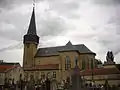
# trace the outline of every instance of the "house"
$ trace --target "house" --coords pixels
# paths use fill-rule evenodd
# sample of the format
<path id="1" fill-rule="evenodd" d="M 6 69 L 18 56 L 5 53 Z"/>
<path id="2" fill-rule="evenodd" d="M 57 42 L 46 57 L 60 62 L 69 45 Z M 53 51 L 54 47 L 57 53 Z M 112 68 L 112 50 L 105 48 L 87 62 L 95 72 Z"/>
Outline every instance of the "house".
<path id="1" fill-rule="evenodd" d="M 13 78 L 14 80 L 15 85 L 17 81 L 19 81 L 20 74 L 24 75 L 23 69 L 22 68 L 20 64 L 18 63 L 12 63 L 4 62 L 2 61 L 4 60 L 0 61 L 0 85 L 4 85 L 5 80 L 7 77 L 8 82 L 12 80 Z"/>

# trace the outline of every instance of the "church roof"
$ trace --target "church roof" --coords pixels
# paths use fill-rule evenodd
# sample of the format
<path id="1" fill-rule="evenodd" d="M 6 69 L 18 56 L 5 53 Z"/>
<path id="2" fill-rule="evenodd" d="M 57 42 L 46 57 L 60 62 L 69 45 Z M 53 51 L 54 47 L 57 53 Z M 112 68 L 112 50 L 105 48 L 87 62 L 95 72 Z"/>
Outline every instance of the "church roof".
<path id="1" fill-rule="evenodd" d="M 73 44 L 69 41 L 65 46 L 61 46 L 51 47 L 43 48 L 39 48 L 35 56 L 35 57 L 44 56 L 48 56 L 59 55 L 59 52 L 70 51 L 76 51 L 80 53 L 84 53 L 95 54 L 95 53 L 88 49 L 84 44 L 72 45 Z"/>

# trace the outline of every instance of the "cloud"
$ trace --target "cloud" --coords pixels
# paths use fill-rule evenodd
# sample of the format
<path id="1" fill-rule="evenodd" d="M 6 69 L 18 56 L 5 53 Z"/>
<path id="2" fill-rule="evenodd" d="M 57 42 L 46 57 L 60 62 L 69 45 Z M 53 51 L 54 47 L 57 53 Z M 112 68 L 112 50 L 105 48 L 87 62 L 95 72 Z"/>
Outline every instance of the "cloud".
<path id="1" fill-rule="evenodd" d="M 14 45 L 11 45 L 7 47 L 0 49 L 0 53 L 1 52 L 8 50 L 7 51 L 11 50 L 9 51 L 16 49 L 20 49 L 24 46 L 21 44 L 21 42 L 18 43 Z"/>
<path id="2" fill-rule="evenodd" d="M 13 1 L 7 0 L 0 0 L 0 8 L 7 10 L 10 10 L 14 8 L 18 7 L 19 4 L 19 7 L 24 4 L 26 5 L 27 4 L 31 4 L 32 6 L 33 1 L 31 0 L 11 0 Z M 36 2 L 39 2 L 44 0 L 36 0 Z"/>
<path id="3" fill-rule="evenodd" d="M 79 8 L 80 6 L 80 2 L 84 1 L 82 0 L 60 0 L 62 1 L 56 0 L 47 0 L 49 4 L 51 10 L 55 11 L 56 12 L 60 15 L 62 16 L 66 16 L 68 18 L 79 18 L 79 15 L 76 14 L 76 12 Z"/>
<path id="4" fill-rule="evenodd" d="M 40 47 L 52 46 L 59 45 L 64 45 L 70 40 L 71 40 L 73 44 L 80 44 L 82 43 L 89 47 L 92 51 L 97 53 L 97 58 L 101 58 L 104 62 L 106 53 L 108 50 L 112 50 L 115 55 L 117 56 L 116 61 L 119 62 L 119 58 L 118 57 L 120 50 L 119 45 L 120 47 L 120 43 L 118 42 L 120 38 L 120 26 L 119 28 L 120 20 L 120 14 L 119 12 L 120 8 L 119 4 L 120 4 L 119 0 L 67 0 L 61 0 L 63 1 L 57 0 L 35 0 L 37 1 L 36 6 L 36 22 L 38 34 L 40 37 Z M 18 0 L 14 0 L 10 2 L 9 0 L 2 0 L 2 5 L 0 5 L 0 18 L 0 27 L 2 27 L 0 31 L 0 38 L 10 42 L 13 41 L 12 43 L 16 42 L 16 44 L 10 44 L 12 45 L 5 51 L 8 52 L 3 54 L 9 54 L 10 50 L 14 49 L 14 52 L 22 48 L 20 48 L 16 45 L 21 42 L 21 47 L 22 43 L 23 35 L 26 34 L 28 27 L 31 15 L 32 5 L 32 1 L 28 0 L 24 0 L 22 1 Z M 10 46 L 8 44 L 8 46 L 4 46 L 6 47 Z M 17 50 L 14 48 L 18 48 Z M 3 55 L 2 52 L 1 55 Z M 4 56 L 1 57 L 4 58 Z"/>
<path id="5" fill-rule="evenodd" d="M 120 4 L 120 0 L 93 0 L 93 2 L 97 4 L 108 5 L 119 5 Z"/>
<path id="6" fill-rule="evenodd" d="M 38 26 L 39 30 L 40 36 L 54 36 L 58 35 L 67 29 L 66 24 L 63 19 L 62 19 L 59 17 L 54 17 L 48 16 L 50 17 L 47 17 L 39 22 L 41 24 Z"/>
<path id="7" fill-rule="evenodd" d="M 0 59 L 5 61 L 6 62 L 19 62 L 22 66 L 22 61 L 23 57 L 20 55 L 23 55 L 23 50 L 21 49 L 22 50 L 18 49 L 14 49 L 14 50 L 2 52 L 0 52 Z"/>
<path id="8" fill-rule="evenodd" d="M 22 41 L 22 37 L 27 31 L 29 23 L 31 17 L 32 7 L 29 6 L 31 5 L 22 5 L 21 8 L 19 8 L 17 7 L 11 10 L 10 9 L 7 13 L 6 11 L 0 14 L 1 17 L 4 17 L 0 19 L 0 20 L 2 24 L 1 23 L 2 30 L 0 30 L 1 37 L 8 38 L 12 40 Z M 45 12 L 47 11 L 41 12 L 43 11 L 36 10 L 37 14 L 36 15 L 36 23 L 38 34 L 43 37 L 46 36 L 55 36 L 61 33 L 66 30 L 67 30 L 67 26 L 64 20 L 65 19 L 63 19 L 58 15 L 54 15 L 56 14 L 52 11 L 49 11 Z M 44 5 L 44 9 L 48 8 L 44 1 L 42 2 L 45 6 Z M 41 4 L 41 3 L 38 3 L 38 5 Z M 26 13 L 23 12 L 27 11 L 26 12 Z M 7 28 L 5 27 L 6 25 L 7 27 Z M 14 35 L 12 34 L 15 33 Z M 7 17 L 8 16 L 10 17 Z"/>

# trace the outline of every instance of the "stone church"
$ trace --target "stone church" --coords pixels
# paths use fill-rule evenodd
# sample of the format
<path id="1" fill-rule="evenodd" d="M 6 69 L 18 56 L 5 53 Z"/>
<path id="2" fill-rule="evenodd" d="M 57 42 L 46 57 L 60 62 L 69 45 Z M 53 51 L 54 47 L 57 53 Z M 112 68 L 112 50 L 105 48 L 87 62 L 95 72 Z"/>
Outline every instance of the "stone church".
<path id="1" fill-rule="evenodd" d="M 77 62 L 77 64 L 81 71 L 82 70 L 87 69 L 91 69 L 91 68 L 96 66 L 95 59 L 96 54 L 89 49 L 83 44 L 74 45 L 69 41 L 66 45 L 62 46 L 50 47 L 46 47 L 42 48 L 38 47 L 39 41 L 39 37 L 37 34 L 37 30 L 35 20 L 35 9 L 33 8 L 32 14 L 29 25 L 27 33 L 24 36 L 24 42 L 23 40 L 24 47 L 23 64 L 23 68 L 25 72 L 25 76 L 29 78 L 32 75 L 36 79 L 40 78 L 45 77 L 55 78 L 57 81 L 64 80 L 71 75 L 71 71 L 75 66 L 76 60 Z"/>

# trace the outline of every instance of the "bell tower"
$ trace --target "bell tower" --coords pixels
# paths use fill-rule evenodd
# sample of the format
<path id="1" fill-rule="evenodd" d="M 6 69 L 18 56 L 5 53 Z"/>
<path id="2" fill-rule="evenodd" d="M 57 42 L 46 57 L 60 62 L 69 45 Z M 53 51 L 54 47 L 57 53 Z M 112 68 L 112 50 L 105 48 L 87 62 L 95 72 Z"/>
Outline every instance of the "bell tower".
<path id="1" fill-rule="evenodd" d="M 23 62 L 23 66 L 24 68 L 27 67 L 25 68 L 30 67 L 34 67 L 35 66 L 35 62 L 34 57 L 37 51 L 37 47 L 39 43 L 39 36 L 37 34 L 36 30 L 35 15 L 35 8 L 33 7 L 32 15 L 30 21 L 28 29 L 27 34 L 24 35 L 24 40 L 23 41 L 24 47 Z"/>

